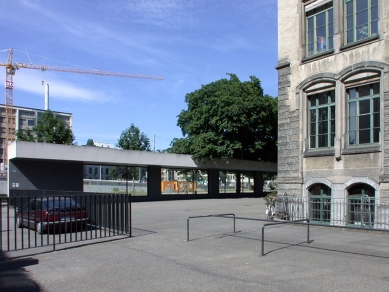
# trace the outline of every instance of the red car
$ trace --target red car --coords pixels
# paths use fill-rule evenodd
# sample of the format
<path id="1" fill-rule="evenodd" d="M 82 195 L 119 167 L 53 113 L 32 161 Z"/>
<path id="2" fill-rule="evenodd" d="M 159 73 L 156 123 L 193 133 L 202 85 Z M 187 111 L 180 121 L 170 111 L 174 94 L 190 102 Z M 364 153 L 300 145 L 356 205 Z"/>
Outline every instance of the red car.
<path id="1" fill-rule="evenodd" d="M 75 231 L 82 231 L 86 229 L 88 218 L 86 210 L 77 203 L 74 199 L 67 197 L 50 197 L 46 198 L 35 198 L 31 199 L 21 208 L 16 212 L 17 224 L 18 228 L 26 227 L 35 229 L 40 234 L 48 231 L 54 229 L 66 230 L 69 229 Z"/>

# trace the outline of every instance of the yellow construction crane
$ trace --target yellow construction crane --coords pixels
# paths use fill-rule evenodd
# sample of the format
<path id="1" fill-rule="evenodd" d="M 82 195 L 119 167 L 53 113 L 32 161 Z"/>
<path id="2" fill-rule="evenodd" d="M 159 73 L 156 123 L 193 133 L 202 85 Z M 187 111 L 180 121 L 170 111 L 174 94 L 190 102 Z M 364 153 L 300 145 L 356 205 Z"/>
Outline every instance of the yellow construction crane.
<path id="1" fill-rule="evenodd" d="M 84 74 L 88 74 L 119 77 L 132 78 L 150 79 L 159 80 L 163 80 L 163 76 L 158 76 L 135 74 L 116 72 L 104 71 L 89 69 L 72 68 L 66 67 L 52 66 L 31 64 L 19 63 L 13 63 L 13 48 L 10 48 L 8 58 L 6 63 L 0 63 L 0 66 L 5 66 L 6 70 L 6 81 L 5 86 L 6 90 L 5 97 L 5 104 L 6 108 L 5 112 L 6 118 L 6 132 L 5 151 L 5 155 L 9 154 L 8 153 L 8 146 L 9 142 L 13 140 L 14 136 L 15 121 L 12 119 L 13 113 L 13 76 L 17 70 L 24 68 L 31 69 L 35 69 L 43 71 L 47 71 L 48 70 L 52 71 L 73 73 Z M 7 156 L 5 156 L 3 163 L 7 163 Z"/>

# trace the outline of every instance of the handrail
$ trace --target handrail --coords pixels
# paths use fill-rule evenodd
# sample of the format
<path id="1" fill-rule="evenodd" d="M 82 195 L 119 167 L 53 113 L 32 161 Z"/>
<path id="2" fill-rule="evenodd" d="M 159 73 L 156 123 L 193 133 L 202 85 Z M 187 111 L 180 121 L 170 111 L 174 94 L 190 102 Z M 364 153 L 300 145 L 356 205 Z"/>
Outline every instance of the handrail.
<path id="1" fill-rule="evenodd" d="M 236 217 L 234 213 L 230 213 L 226 214 L 218 214 L 208 215 L 192 216 L 188 217 L 187 222 L 187 241 L 190 241 L 190 219 L 199 218 L 216 217 L 220 217 L 233 216 L 234 232 L 235 233 L 236 231 L 235 226 L 236 219 L 247 220 L 258 221 L 262 221 L 269 222 L 269 220 L 265 219 L 254 218 L 244 217 Z M 261 253 L 263 257 L 264 255 L 264 243 L 265 231 L 265 227 L 270 226 L 288 224 L 302 224 L 307 225 L 307 243 L 310 243 L 310 230 L 309 226 L 312 224 L 309 224 L 309 219 L 299 219 L 301 220 L 287 221 L 281 221 L 268 223 L 263 225 L 262 230 L 262 251 Z M 306 224 L 302 223 L 304 222 L 308 222 Z"/>
<path id="2" fill-rule="evenodd" d="M 265 227 L 269 226 L 285 224 L 300 224 L 305 221 L 308 223 L 303 225 L 307 225 L 307 243 L 310 243 L 310 230 L 309 225 L 310 227 L 309 220 L 310 219 L 299 219 L 301 220 L 289 221 L 285 221 L 268 223 L 263 225 L 262 230 L 262 246 L 261 255 L 264 256 L 264 249 Z"/>
<path id="3" fill-rule="evenodd" d="M 226 213 L 228 214 L 218 214 L 210 215 L 192 216 L 188 217 L 187 222 L 187 241 L 191 241 L 189 239 L 189 220 L 191 219 L 198 218 L 215 217 L 220 217 L 233 216 L 233 229 L 235 234 L 235 225 L 236 227 L 235 220 L 235 214 L 231 213 Z"/>

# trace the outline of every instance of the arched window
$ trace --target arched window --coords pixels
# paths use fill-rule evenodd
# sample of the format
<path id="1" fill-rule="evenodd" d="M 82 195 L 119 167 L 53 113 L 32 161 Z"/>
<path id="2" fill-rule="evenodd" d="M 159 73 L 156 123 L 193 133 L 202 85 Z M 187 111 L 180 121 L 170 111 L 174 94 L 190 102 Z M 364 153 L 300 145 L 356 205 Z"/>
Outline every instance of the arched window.
<path id="1" fill-rule="evenodd" d="M 331 216 L 331 189 L 327 186 L 323 184 L 316 184 L 309 189 L 310 201 L 309 207 L 310 209 L 310 221 L 317 223 L 324 224 L 330 224 Z"/>
<path id="2" fill-rule="evenodd" d="M 357 227 L 366 228 L 374 228 L 375 210 L 375 189 L 367 184 L 358 184 L 353 186 L 348 189 L 349 196 L 348 197 L 348 225 Z"/>

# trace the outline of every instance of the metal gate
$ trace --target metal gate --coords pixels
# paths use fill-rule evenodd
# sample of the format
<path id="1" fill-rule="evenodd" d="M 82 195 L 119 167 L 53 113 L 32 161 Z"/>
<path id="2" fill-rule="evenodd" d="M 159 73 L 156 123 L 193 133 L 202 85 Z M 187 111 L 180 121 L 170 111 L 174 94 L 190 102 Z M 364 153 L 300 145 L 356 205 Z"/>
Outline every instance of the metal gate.
<path id="1" fill-rule="evenodd" d="M 102 239 L 120 236 L 131 237 L 131 197 L 125 194 L 113 194 L 40 191 L 17 191 L 9 198 L 1 199 L 0 216 L 2 220 L 0 227 L 0 252 L 12 252 L 30 249 L 43 249 L 43 251 L 56 250 L 61 244 L 65 248 L 89 241 L 97 241 Z"/>

